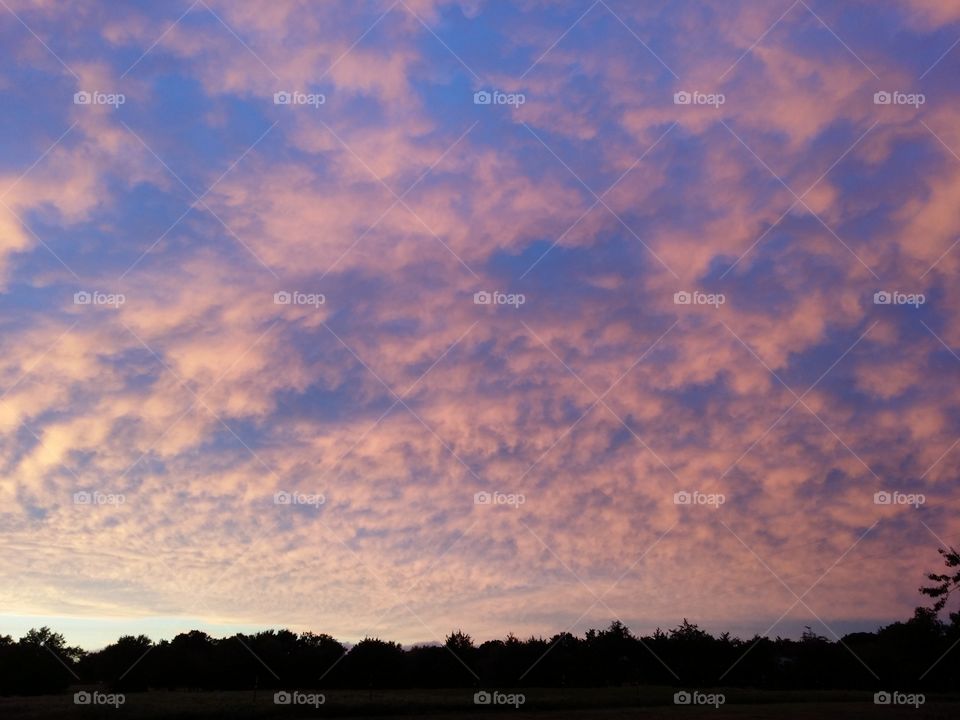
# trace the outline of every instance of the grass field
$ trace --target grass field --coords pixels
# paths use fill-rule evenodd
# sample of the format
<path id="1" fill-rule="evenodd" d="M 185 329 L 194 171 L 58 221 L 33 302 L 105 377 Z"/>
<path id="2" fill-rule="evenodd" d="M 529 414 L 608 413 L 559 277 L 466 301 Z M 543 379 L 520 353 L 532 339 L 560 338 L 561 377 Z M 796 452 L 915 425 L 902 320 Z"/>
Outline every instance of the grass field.
<path id="1" fill-rule="evenodd" d="M 751 720 L 778 718 L 805 720 L 831 720 L 835 718 L 912 718 L 916 720 L 954 720 L 960 717 L 960 696 L 928 696 L 923 706 L 875 706 L 869 693 L 837 692 L 769 692 L 722 689 L 727 701 L 722 706 L 674 706 L 672 688 L 645 687 L 629 688 L 566 690 L 532 688 L 521 690 L 526 700 L 522 706 L 475 706 L 471 690 L 325 691 L 325 702 L 318 706 L 275 706 L 272 692 L 176 692 L 156 691 L 128 694 L 121 706 L 75 706 L 72 693 L 58 696 L 0 698 L 0 718 L 15 720 L 46 720 L 56 718 L 132 718 L 136 720 L 178 719 L 183 720 L 327 717 L 382 718 L 393 716 L 429 716 L 435 720 L 484 718 L 499 714 L 519 718 L 625 720 L 629 718 L 685 718 L 689 720 L 724 717 Z"/>

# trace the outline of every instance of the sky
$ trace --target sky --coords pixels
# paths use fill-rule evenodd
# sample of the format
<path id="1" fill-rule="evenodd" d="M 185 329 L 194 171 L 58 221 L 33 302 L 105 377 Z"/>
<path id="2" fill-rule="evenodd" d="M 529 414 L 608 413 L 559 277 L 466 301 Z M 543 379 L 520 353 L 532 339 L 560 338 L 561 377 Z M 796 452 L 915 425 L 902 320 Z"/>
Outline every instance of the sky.
<path id="1" fill-rule="evenodd" d="M 619 619 L 640 634 L 690 620 L 713 632 L 797 637 L 805 627 L 830 638 L 904 619 L 925 599 L 916 591 L 960 532 L 960 322 L 960 5 L 939 0 L 588 1 L 488 0 L 75 2 L 1 0 L 0 22 L 0 634 L 48 624 L 87 649 L 142 631 L 157 640 L 195 627 L 218 635 L 276 627 L 325 632 L 349 643 L 370 635 L 407 643 L 436 642 L 458 627 L 478 639 L 583 631 Z"/>

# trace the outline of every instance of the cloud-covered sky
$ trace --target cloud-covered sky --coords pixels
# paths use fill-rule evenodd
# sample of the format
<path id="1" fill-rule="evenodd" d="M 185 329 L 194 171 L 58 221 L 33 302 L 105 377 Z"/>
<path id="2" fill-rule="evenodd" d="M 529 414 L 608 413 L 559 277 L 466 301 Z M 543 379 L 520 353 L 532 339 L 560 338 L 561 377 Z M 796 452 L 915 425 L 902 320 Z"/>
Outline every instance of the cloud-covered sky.
<path id="1" fill-rule="evenodd" d="M 91 648 L 129 631 L 164 636 L 196 626 L 215 631 L 283 626 L 327 632 L 350 642 L 372 634 L 404 642 L 435 641 L 459 627 L 479 638 L 585 630 L 618 618 L 641 633 L 690 619 L 713 631 L 796 635 L 806 624 L 827 637 L 907 617 L 942 545 L 957 541 L 960 445 L 960 88 L 960 6 L 938 0 L 597 2 L 392 0 L 361 2 L 75 2 L 3 0 L 0 9 L 0 576 L 0 631 L 50 623 Z"/>

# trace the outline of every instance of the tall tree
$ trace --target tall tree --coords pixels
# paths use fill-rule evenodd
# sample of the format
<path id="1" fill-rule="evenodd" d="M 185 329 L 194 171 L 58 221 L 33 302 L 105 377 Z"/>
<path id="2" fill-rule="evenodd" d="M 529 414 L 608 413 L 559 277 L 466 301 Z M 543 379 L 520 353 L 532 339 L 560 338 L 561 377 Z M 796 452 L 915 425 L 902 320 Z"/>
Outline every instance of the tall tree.
<path id="1" fill-rule="evenodd" d="M 947 603 L 952 592 L 960 588 L 960 553 L 954 547 L 946 549 L 941 548 L 937 551 L 943 556 L 945 565 L 950 572 L 940 574 L 936 573 L 931 573 L 926 576 L 934 585 L 920 588 L 920 592 L 935 600 L 932 609 L 936 614 L 943 610 Z M 960 612 L 950 614 L 955 623 L 960 619 Z"/>

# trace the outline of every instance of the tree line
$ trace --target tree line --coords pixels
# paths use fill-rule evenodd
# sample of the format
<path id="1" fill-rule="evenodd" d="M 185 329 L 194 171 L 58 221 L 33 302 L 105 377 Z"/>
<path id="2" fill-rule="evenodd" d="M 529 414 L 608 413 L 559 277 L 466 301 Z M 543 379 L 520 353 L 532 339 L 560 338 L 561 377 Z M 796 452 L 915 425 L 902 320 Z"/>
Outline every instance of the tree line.
<path id="1" fill-rule="evenodd" d="M 45 627 L 31 630 L 19 640 L 0 634 L 0 695 L 60 693 L 72 685 L 99 684 L 124 692 L 164 689 L 226 690 L 299 688 L 584 687 L 654 684 L 694 687 L 751 687 L 765 689 L 842 689 L 957 690 L 960 668 L 960 634 L 960 612 L 950 613 L 946 622 L 939 618 L 953 591 L 960 587 L 960 552 L 941 549 L 948 573 L 927 575 L 933 584 L 920 590 L 934 601 L 932 607 L 918 607 L 912 618 L 869 632 L 858 632 L 831 639 L 807 629 L 799 640 L 762 637 L 741 640 L 726 633 L 714 636 L 686 620 L 674 628 L 639 637 L 618 621 L 579 636 L 564 632 L 550 638 L 510 636 L 477 644 L 461 630 L 450 634 L 443 645 L 402 646 L 379 638 L 366 638 L 350 648 L 329 635 L 275 630 L 216 639 L 197 629 L 157 643 L 145 636 L 124 636 L 101 650 L 89 652 L 67 645 L 64 636 Z"/>

